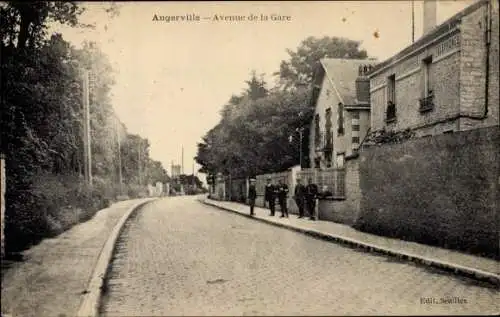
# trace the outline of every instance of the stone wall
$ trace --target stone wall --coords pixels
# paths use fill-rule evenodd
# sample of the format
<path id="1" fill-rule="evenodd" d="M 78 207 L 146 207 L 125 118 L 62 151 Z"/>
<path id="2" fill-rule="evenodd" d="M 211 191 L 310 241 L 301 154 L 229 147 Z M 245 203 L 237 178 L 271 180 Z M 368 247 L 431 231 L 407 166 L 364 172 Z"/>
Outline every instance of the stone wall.
<path id="1" fill-rule="evenodd" d="M 361 198 L 361 193 L 359 181 L 359 159 L 351 159 L 346 161 L 344 166 L 346 171 L 345 182 L 345 199 L 340 200 L 328 199 L 320 199 L 318 204 L 319 216 L 319 220 L 327 220 L 350 225 L 354 223 L 358 216 Z"/>
<path id="2" fill-rule="evenodd" d="M 500 132 L 498 127 L 486 128 L 411 140 L 401 144 L 375 146 L 364 149 L 360 156 L 360 182 L 362 195 L 359 216 L 354 226 L 361 230 L 418 242 L 465 250 L 471 252 L 490 255 L 498 253 L 498 236 L 500 187 L 498 183 L 500 179 L 499 165 L 500 159 Z"/>

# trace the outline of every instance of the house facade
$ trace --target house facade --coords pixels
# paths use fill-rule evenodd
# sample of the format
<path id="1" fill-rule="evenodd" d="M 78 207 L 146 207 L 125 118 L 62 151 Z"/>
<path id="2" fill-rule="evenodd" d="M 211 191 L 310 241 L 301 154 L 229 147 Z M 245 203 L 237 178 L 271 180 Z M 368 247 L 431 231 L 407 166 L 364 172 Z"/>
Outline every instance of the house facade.
<path id="1" fill-rule="evenodd" d="M 369 78 L 367 74 L 373 67 L 375 61 L 371 60 L 339 59 L 322 59 L 319 67 L 315 74 L 312 101 L 315 110 L 310 132 L 310 147 L 309 152 L 311 167 L 320 169 L 333 168 L 342 168 L 346 158 L 352 156 L 358 149 L 360 144 L 367 133 L 370 125 L 370 113 Z"/>
<path id="2" fill-rule="evenodd" d="M 417 137 L 495 126 L 499 124 L 499 48 L 498 0 L 480 0 L 438 26 L 431 25 L 435 20 L 435 3 L 425 1 L 424 10 L 424 30 L 428 31 L 417 41 L 394 56 L 376 66 L 370 74 L 371 130 L 375 131 L 384 129 L 394 131 L 413 130 Z"/>
<path id="3" fill-rule="evenodd" d="M 311 102 L 315 109 L 314 117 L 311 123 L 309 149 L 311 168 L 300 171 L 300 176 L 304 179 L 310 178 L 319 185 L 322 196 L 318 204 L 319 219 L 348 224 L 352 224 L 358 213 L 361 199 L 361 193 L 359 183 L 359 163 L 357 157 L 357 152 L 369 130 L 370 124 L 370 81 L 367 75 L 377 62 L 373 60 L 334 59 L 322 59 L 314 77 L 314 85 Z"/>

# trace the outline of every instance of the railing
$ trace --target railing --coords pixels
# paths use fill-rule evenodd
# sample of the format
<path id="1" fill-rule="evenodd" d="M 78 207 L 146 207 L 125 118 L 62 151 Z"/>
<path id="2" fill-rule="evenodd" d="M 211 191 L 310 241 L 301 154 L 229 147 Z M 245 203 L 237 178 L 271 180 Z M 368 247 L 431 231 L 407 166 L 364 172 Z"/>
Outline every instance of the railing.
<path id="1" fill-rule="evenodd" d="M 303 169 L 302 171 L 298 172 L 298 176 L 302 179 L 304 184 L 308 184 L 308 179 L 311 179 L 313 183 L 317 184 L 319 190 L 322 197 L 329 198 L 334 198 L 341 199 L 345 198 L 346 194 L 345 189 L 345 175 L 346 177 L 345 169 L 332 168 L 323 170 L 317 169 Z"/>
<path id="2" fill-rule="evenodd" d="M 420 109 L 419 107 L 420 112 L 424 112 L 432 110 L 434 107 L 434 95 L 430 95 L 426 97 L 419 99 L 420 105 Z"/>
<path id="3" fill-rule="evenodd" d="M 390 102 L 389 102 L 387 107 L 386 118 L 386 122 L 391 122 L 395 120 L 396 118 L 396 106 L 394 103 Z"/>
<path id="4" fill-rule="evenodd" d="M 265 191 L 265 187 L 267 183 L 267 179 L 270 178 L 272 182 L 272 184 L 278 184 L 280 180 L 285 184 L 287 184 L 289 187 L 290 192 L 292 192 L 291 184 L 290 182 L 291 176 L 291 172 L 289 171 L 284 171 L 282 172 L 265 174 L 256 176 L 256 187 L 257 195 L 262 196 L 260 195 L 264 195 Z"/>

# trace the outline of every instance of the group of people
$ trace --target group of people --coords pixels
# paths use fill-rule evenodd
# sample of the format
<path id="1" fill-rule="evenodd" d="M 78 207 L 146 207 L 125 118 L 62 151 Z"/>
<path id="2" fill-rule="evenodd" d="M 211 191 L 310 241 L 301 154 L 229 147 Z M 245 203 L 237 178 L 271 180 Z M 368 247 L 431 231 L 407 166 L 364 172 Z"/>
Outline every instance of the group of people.
<path id="1" fill-rule="evenodd" d="M 299 212 L 298 218 L 303 218 L 305 214 L 306 209 L 311 220 L 315 220 L 315 213 L 316 201 L 318 193 L 318 186 L 312 182 L 311 178 L 308 179 L 308 185 L 303 185 L 299 177 L 294 190 L 294 200 L 297 205 Z M 281 217 L 289 217 L 287 203 L 289 190 L 287 185 L 280 179 L 277 184 L 273 184 L 271 178 L 267 178 L 267 183 L 265 187 L 264 200 L 265 207 L 268 206 L 270 210 L 270 216 L 275 216 L 276 198 L 278 201 L 281 212 Z M 250 180 L 249 194 L 248 196 L 250 208 L 250 215 L 254 215 L 255 200 L 257 196 L 255 184 L 255 179 Z"/>

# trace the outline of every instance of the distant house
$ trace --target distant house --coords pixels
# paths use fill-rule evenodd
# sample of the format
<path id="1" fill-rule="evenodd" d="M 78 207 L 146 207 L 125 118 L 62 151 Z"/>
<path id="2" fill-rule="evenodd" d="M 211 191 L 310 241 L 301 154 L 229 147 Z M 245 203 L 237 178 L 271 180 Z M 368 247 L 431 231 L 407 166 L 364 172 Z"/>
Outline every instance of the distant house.
<path id="1" fill-rule="evenodd" d="M 383 130 L 401 131 L 408 129 L 413 130 L 417 136 L 426 136 L 498 125 L 499 121 L 499 20 L 497 0 L 481 0 L 463 10 L 440 25 L 436 27 L 436 1 L 424 1 L 424 35 L 414 43 L 387 60 L 377 65 L 370 74 L 371 114 L 371 131 Z"/>
<path id="2" fill-rule="evenodd" d="M 312 168 L 301 170 L 300 175 L 303 179 L 310 178 L 320 186 L 321 198 L 318 205 L 319 219 L 343 223 L 352 224 L 358 212 L 361 198 L 361 192 L 359 184 L 359 163 L 355 156 L 361 143 L 369 131 L 370 123 L 370 83 L 367 74 L 373 67 L 375 60 L 333 59 L 322 59 L 314 78 L 314 85 L 311 102 L 315 109 L 314 117 L 311 123 L 309 147 L 310 160 L 313 164 Z"/>
<path id="3" fill-rule="evenodd" d="M 314 78 L 314 87 L 311 101 L 315 109 L 313 120 L 310 131 L 310 161 L 314 168 L 342 168 L 345 158 L 350 156 L 357 151 L 361 141 L 367 134 L 370 124 L 370 98 L 369 91 L 370 83 L 367 74 L 376 62 L 372 60 L 340 59 L 322 59 Z"/>

